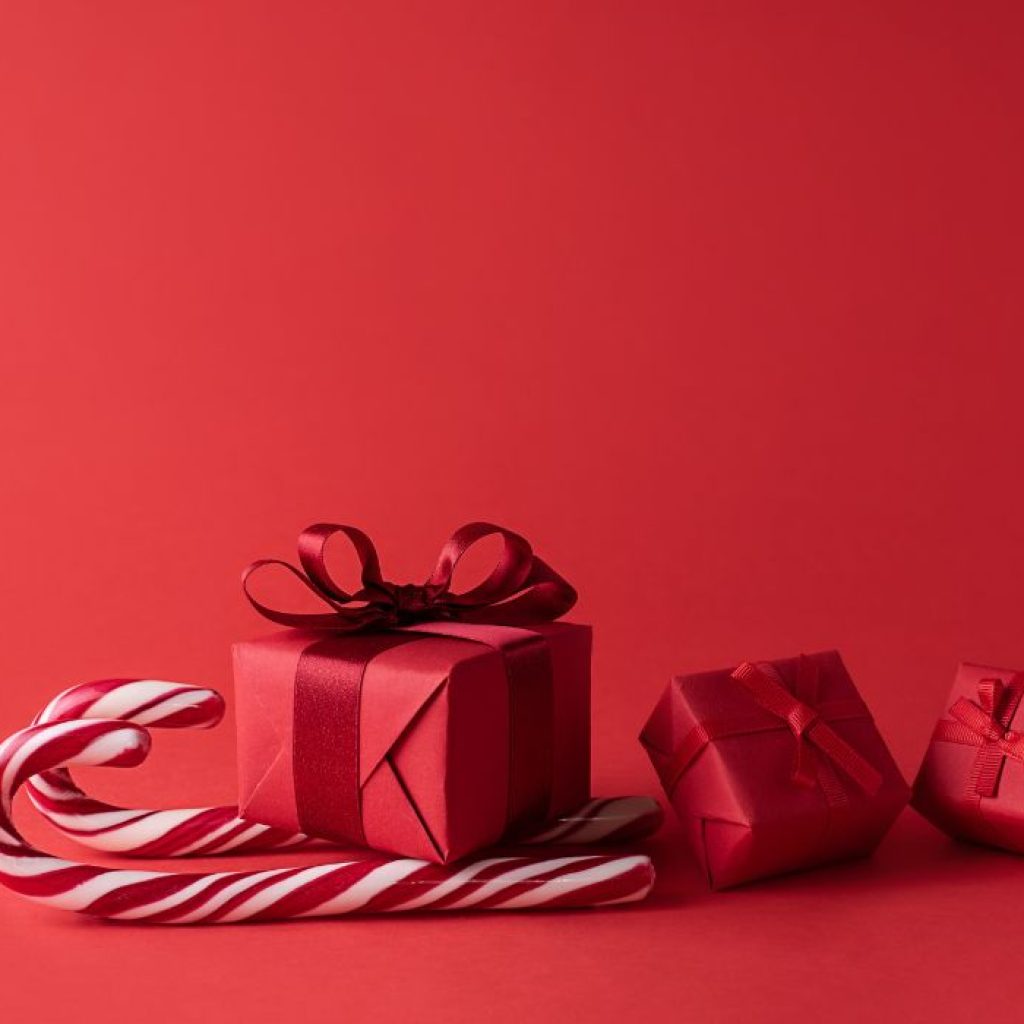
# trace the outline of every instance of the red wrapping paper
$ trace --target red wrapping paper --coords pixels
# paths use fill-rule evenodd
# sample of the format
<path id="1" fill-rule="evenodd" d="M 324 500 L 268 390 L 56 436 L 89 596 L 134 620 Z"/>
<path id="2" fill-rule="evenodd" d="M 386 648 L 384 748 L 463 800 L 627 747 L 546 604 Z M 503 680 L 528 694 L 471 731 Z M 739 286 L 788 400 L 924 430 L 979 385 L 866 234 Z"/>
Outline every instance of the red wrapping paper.
<path id="1" fill-rule="evenodd" d="M 685 829 L 686 837 L 712 888 L 726 888 L 760 878 L 871 854 L 907 801 L 910 792 L 837 652 L 829 651 L 804 657 L 675 677 L 647 721 L 640 738 Z"/>
<path id="2" fill-rule="evenodd" d="M 550 755 L 549 791 L 542 807 L 532 806 L 533 818 L 568 812 L 589 799 L 590 627 L 560 621 L 523 627 L 433 622 L 380 634 L 333 637 L 328 655 L 318 660 L 327 701 L 332 700 L 332 671 L 341 679 L 355 671 L 361 674 L 361 695 L 353 728 L 358 749 L 358 809 L 363 841 L 370 847 L 437 862 L 452 861 L 495 842 L 508 832 L 514 775 L 535 794 L 538 772 L 545 776 Z M 322 631 L 290 630 L 234 646 L 241 815 L 254 821 L 352 843 L 337 779 L 342 737 L 323 736 L 319 753 L 312 757 L 296 732 L 331 720 L 332 709 L 303 711 L 297 700 L 297 680 L 309 651 L 325 641 Z M 516 705 L 512 685 L 537 686 L 530 672 L 517 683 L 509 663 L 525 646 L 550 659 L 550 700 Z M 309 829 L 310 808 L 301 808 L 302 789 L 319 804 L 312 816 L 319 826 Z M 367 646 L 397 638 L 403 642 L 367 656 Z M 513 748 L 521 751 L 517 766 Z"/>
<path id="3" fill-rule="evenodd" d="M 938 721 L 914 785 L 912 805 L 935 825 L 953 837 L 1018 852 L 1024 852 L 1024 711 L 1024 672 L 966 663 L 960 665 L 943 714 Z"/>

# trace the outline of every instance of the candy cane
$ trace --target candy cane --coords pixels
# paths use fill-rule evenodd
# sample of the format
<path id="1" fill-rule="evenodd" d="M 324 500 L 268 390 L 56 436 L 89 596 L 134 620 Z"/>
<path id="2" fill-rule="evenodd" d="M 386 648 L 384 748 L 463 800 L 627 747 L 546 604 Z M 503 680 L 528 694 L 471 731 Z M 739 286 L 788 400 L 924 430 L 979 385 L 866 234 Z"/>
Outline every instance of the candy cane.
<path id="1" fill-rule="evenodd" d="M 64 834 L 90 848 L 131 856 L 172 857 L 251 852 L 295 847 L 311 842 L 306 836 L 243 820 L 234 806 L 165 810 L 126 809 L 91 799 L 74 784 L 67 770 L 45 772 L 27 781 L 26 790 L 39 812 Z M 225 705 L 218 692 L 177 683 L 140 679 L 112 679 L 83 684 L 66 690 L 51 701 L 35 719 L 36 725 L 84 719 L 116 719 L 151 728 L 209 728 L 220 722 Z M 574 846 L 637 840 L 657 830 L 662 820 L 661 806 L 648 796 L 593 800 L 573 813 L 546 824 L 540 831 L 513 839 L 516 845 Z"/>
<path id="2" fill-rule="evenodd" d="M 0 743 L 0 883 L 21 895 L 46 905 L 106 918 L 171 924 L 215 923 L 414 910 L 512 909 L 599 906 L 636 901 L 647 895 L 653 883 L 653 865 L 645 856 L 492 857 L 456 867 L 437 866 L 420 860 L 368 856 L 312 867 L 204 874 L 108 869 L 59 859 L 30 847 L 16 830 L 12 818 L 13 796 L 30 777 L 70 765 L 134 766 L 145 760 L 151 738 L 141 726 L 111 719 L 84 719 L 29 726 Z"/>
<path id="3" fill-rule="evenodd" d="M 67 770 L 42 773 L 28 781 L 25 789 L 38 811 L 63 833 L 82 844 L 101 851 L 141 857 L 168 857 L 209 855 L 231 852 L 238 854 L 297 847 L 311 842 L 306 836 L 241 819 L 235 806 L 157 810 L 122 808 L 92 799 L 75 785 Z M 34 725 L 85 719 L 115 719 L 150 728 L 210 728 L 219 723 L 225 711 L 223 698 L 214 690 L 150 679 L 107 679 L 74 686 L 57 695 L 36 717 Z"/>
<path id="4" fill-rule="evenodd" d="M 642 795 L 592 800 L 571 814 L 556 818 L 537 831 L 511 841 L 519 845 L 574 846 L 630 842 L 645 838 L 657 832 L 663 821 L 663 811 L 657 800 Z"/>

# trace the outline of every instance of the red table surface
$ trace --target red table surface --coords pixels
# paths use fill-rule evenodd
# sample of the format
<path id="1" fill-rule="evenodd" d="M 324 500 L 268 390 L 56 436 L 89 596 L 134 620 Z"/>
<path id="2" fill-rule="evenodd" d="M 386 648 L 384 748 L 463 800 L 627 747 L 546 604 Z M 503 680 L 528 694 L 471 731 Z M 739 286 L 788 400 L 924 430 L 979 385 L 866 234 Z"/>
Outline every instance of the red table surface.
<path id="1" fill-rule="evenodd" d="M 102 675 L 147 675 L 210 683 L 229 692 L 229 643 L 263 629 L 241 598 L 237 574 L 253 557 L 289 555 L 299 528 L 322 519 L 360 524 L 380 542 L 386 572 L 398 580 L 424 578 L 445 535 L 467 519 L 488 518 L 521 531 L 582 593 L 576 618 L 595 624 L 594 751 L 598 793 L 654 792 L 654 777 L 635 736 L 670 674 L 838 647 L 904 771 L 912 777 L 960 658 L 1024 668 L 1019 582 L 1024 572 L 1021 445 L 1024 20 L 1019 4 L 478 2 L 338 4 L 58 2 L 6 5 L 0 17 L 0 681 L 0 733 L 21 726 L 57 688 Z M 1024 862 L 1007 855 L 954 846 L 908 811 L 872 861 L 711 895 L 700 890 L 670 826 L 652 847 L 661 877 L 648 905 L 605 912 L 343 920 L 199 930 L 104 926 L 41 909 L 0 891 L 0 978 L 7 1017 L 70 1020 L 699 1020 L 1019 1020 L 1020 1007 L 998 973 L 1024 906 Z M 231 723 L 210 734 L 160 736 L 150 763 L 132 772 L 91 772 L 89 782 L 110 798 L 159 805 L 231 799 L 234 787 Z M 66 848 L 19 807 L 29 834 L 52 848 Z"/>

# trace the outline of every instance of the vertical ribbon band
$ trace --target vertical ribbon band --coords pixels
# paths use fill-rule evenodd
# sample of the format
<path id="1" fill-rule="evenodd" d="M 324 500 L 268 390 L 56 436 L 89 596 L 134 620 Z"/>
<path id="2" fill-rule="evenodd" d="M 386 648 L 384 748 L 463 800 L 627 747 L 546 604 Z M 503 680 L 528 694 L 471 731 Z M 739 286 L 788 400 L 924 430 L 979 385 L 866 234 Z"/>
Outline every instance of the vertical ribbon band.
<path id="1" fill-rule="evenodd" d="M 359 723 L 363 678 L 367 665 L 376 656 L 415 638 L 401 633 L 373 633 L 342 637 L 331 637 L 313 642 L 303 652 L 297 665 L 294 692 L 293 775 L 300 831 L 310 835 L 328 835 L 365 845 L 361 808 Z"/>
<path id="2" fill-rule="evenodd" d="M 500 649 L 504 657 L 508 681 L 510 734 L 509 751 L 508 827 L 514 829 L 533 823 L 539 823 L 547 819 L 551 801 L 554 773 L 554 683 L 551 656 L 546 642 L 538 635 Z"/>
<path id="3" fill-rule="evenodd" d="M 294 697 L 293 779 L 300 830 L 308 834 L 329 836 L 365 846 L 360 775 L 360 711 L 364 675 L 370 662 L 383 652 L 432 634 L 428 623 L 413 630 L 328 637 L 311 643 L 303 652 L 297 664 Z M 553 784 L 554 719 L 553 670 L 547 642 L 538 633 L 507 642 L 494 642 L 473 633 L 472 628 L 437 625 L 438 635 L 454 636 L 490 647 L 502 655 L 506 672 L 509 715 L 509 753 L 506 816 L 509 829 L 543 821 L 549 812 Z"/>

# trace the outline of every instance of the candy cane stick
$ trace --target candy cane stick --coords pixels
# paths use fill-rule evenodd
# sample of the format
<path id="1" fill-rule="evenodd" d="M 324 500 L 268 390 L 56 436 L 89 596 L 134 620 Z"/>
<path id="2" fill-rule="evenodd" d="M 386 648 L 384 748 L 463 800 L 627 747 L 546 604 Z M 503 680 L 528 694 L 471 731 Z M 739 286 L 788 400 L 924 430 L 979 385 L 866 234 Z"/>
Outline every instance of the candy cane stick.
<path id="1" fill-rule="evenodd" d="M 34 725 L 14 734 L 0 745 L 0 883 L 26 897 L 47 905 L 106 918 L 163 923 L 221 923 L 391 911 L 458 909 L 511 909 L 595 906 L 642 900 L 653 884 L 653 865 L 643 856 L 492 857 L 454 868 L 411 859 L 369 856 L 313 867 L 205 874 L 126 870 L 85 865 L 53 857 L 28 845 L 13 826 L 12 807 L 15 791 L 31 776 L 69 765 L 133 766 L 142 762 L 149 750 L 149 734 L 140 726 L 101 718 Z"/>
<path id="2" fill-rule="evenodd" d="M 592 800 L 571 814 L 559 817 L 537 831 L 510 841 L 517 844 L 536 846 L 567 846 L 608 844 L 640 840 L 656 833 L 663 822 L 663 811 L 657 800 L 642 795 Z"/>
<path id="3" fill-rule="evenodd" d="M 26 789 L 38 811 L 63 833 L 90 848 L 131 856 L 171 857 L 292 848 L 312 841 L 305 836 L 240 819 L 235 806 L 166 810 L 129 810 L 91 799 L 74 784 L 67 770 L 45 772 L 27 781 Z M 152 728 L 211 727 L 221 721 L 225 703 L 216 691 L 157 680 L 115 679 L 83 684 L 62 692 L 34 719 L 36 724 L 100 718 L 121 720 Z M 660 805 L 648 796 L 592 800 L 578 810 L 545 825 L 540 831 L 513 839 L 515 845 L 586 845 L 634 840 L 655 832 L 663 820 Z"/>

